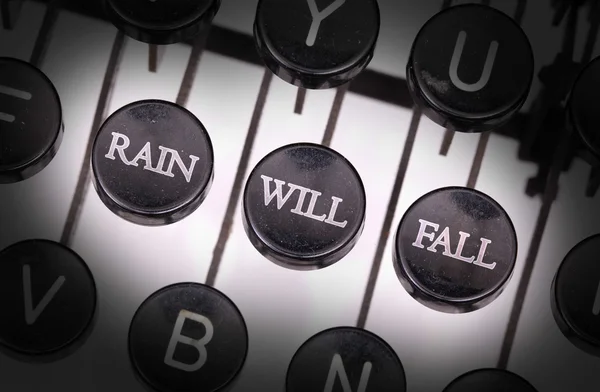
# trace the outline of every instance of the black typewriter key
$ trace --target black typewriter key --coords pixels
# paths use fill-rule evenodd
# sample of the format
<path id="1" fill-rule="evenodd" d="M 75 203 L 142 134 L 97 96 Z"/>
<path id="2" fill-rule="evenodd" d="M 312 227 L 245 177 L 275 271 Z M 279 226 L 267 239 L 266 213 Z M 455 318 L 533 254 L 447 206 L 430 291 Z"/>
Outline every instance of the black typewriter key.
<path id="1" fill-rule="evenodd" d="M 155 100 L 134 102 L 118 110 L 107 119 L 97 134 L 93 147 L 92 164 L 95 188 L 101 199 L 109 209 L 126 220 L 142 225 L 164 225 L 174 223 L 184 218 L 196 210 L 207 196 L 213 180 L 214 162 L 212 143 L 203 124 L 189 111 L 173 103 Z"/>
<path id="2" fill-rule="evenodd" d="M 180 283 L 163 288 L 146 299 L 136 312 L 131 323 L 129 333 L 129 356 L 136 375 L 141 382 L 152 390 L 162 392 L 179 391 L 208 392 L 221 391 L 231 386 L 245 363 L 248 347 L 248 337 L 245 321 L 235 304 L 222 293 L 211 287 L 195 283 Z"/>
<path id="3" fill-rule="evenodd" d="M 288 367 L 286 382 L 286 392 L 327 391 L 356 391 L 401 392 L 406 391 L 406 378 L 402 363 L 392 348 L 382 339 L 369 331 L 353 327 L 337 327 L 320 332 L 305 342 L 294 355 Z"/>
<path id="4" fill-rule="evenodd" d="M 361 178 L 351 163 L 334 150 L 320 145 L 308 143 L 299 143 L 282 147 L 270 153 L 260 161 L 250 174 L 244 191 L 242 212 L 244 227 L 251 242 L 259 252 L 274 263 L 287 268 L 299 270 L 313 270 L 330 266 L 345 256 L 354 246 L 361 234 L 364 226 L 366 203 L 365 192 Z"/>
<path id="5" fill-rule="evenodd" d="M 433 191 L 423 196 L 411 205 L 402 218 L 395 237 L 393 257 L 395 270 L 402 284 L 411 296 L 429 308 L 448 313 L 466 313 L 486 306 L 500 295 L 512 276 L 517 254 L 517 240 L 514 227 L 508 215 L 496 201 L 479 191 L 460 187 L 449 187 Z"/>
<path id="6" fill-rule="evenodd" d="M 21 181 L 31 177 L 43 170 L 49 164 L 56 154 L 60 146 L 63 135 L 62 108 L 58 93 L 49 78 L 35 67 L 23 61 L 11 58 L 0 58 L 0 183 L 12 183 Z"/>
<path id="7" fill-rule="evenodd" d="M 192 38 L 201 32 L 203 28 L 210 24 L 220 8 L 221 0 L 104 0 L 106 13 L 114 25 L 129 36 L 139 41 L 151 44 L 163 45 L 176 43 Z"/>
<path id="8" fill-rule="evenodd" d="M 455 379 L 442 392 L 478 392 L 482 391 L 491 392 L 503 392 L 507 391 L 514 392 L 537 392 L 537 390 L 526 380 L 520 376 L 507 370 L 495 369 L 479 369 L 464 374 Z"/>
<path id="9" fill-rule="evenodd" d="M 371 61 L 379 34 L 380 24 L 379 6 L 376 0 L 259 0 L 254 25 L 254 35 L 258 52 L 269 69 L 282 80 L 297 86 L 310 89 L 323 89 L 339 86 L 355 78 Z"/>
<path id="10" fill-rule="evenodd" d="M 72 250 L 60 244 L 45 240 L 28 240 L 12 245 L 0 252 L 0 286 L 3 294 L 0 298 L 0 307 L 2 311 L 2 320 L 0 324 L 0 347 L 4 353 L 17 359 L 30 362 L 49 362 L 64 358 L 78 349 L 90 334 L 95 320 L 97 299 L 94 278 L 83 260 Z"/>
<path id="11" fill-rule="evenodd" d="M 518 24 L 508 16 L 488 6 L 475 4 L 469 4 L 452 7 L 437 14 L 424 25 L 414 41 L 406 71 L 410 91 L 414 100 L 431 120 L 449 129 L 464 132 L 482 132 L 495 128 L 509 120 L 522 106 L 528 97 L 534 73 L 533 53 L 528 39 Z"/>
<path id="12" fill-rule="evenodd" d="M 588 149 L 600 159 L 600 129 L 597 124 L 600 124 L 600 113 L 597 108 L 597 103 L 600 98 L 600 92 L 597 88 L 600 84 L 600 56 L 588 64 L 579 75 L 573 87 L 569 101 L 568 109 L 570 123 Z"/>
<path id="13" fill-rule="evenodd" d="M 591 355 L 600 356 L 600 263 L 598 259 L 600 252 L 600 235 L 595 235 L 584 240 L 574 247 L 565 257 L 555 276 L 552 286 L 551 305 L 554 317 L 563 334 L 576 346 Z"/>

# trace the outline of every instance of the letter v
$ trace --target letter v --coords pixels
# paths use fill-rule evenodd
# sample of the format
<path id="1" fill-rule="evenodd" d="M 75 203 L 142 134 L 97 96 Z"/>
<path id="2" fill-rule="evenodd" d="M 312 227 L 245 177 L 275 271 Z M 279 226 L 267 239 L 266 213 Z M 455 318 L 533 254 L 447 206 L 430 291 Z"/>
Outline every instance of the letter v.
<path id="1" fill-rule="evenodd" d="M 31 281 L 31 273 L 29 265 L 23 265 L 23 272 L 24 297 L 25 307 L 25 316 L 27 325 L 32 325 L 47 306 L 66 280 L 64 276 L 60 276 L 54 283 L 48 292 L 44 296 L 36 308 L 33 307 Z"/>

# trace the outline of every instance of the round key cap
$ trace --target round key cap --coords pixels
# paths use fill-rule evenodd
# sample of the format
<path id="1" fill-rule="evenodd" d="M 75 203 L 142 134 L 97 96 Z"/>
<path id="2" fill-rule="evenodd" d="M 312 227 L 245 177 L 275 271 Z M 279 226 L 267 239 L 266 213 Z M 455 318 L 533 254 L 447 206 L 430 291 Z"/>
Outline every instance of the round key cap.
<path id="1" fill-rule="evenodd" d="M 194 37 L 213 20 L 220 7 L 221 0 L 104 0 L 106 13 L 114 25 L 129 36 L 139 41 L 151 44 L 158 44 L 163 45 L 177 43 Z"/>
<path id="2" fill-rule="evenodd" d="M 341 386 L 340 390 L 355 391 L 402 392 L 406 391 L 406 379 L 404 370 L 401 362 L 394 351 L 384 340 L 372 333 L 362 329 L 351 327 L 337 327 L 320 332 L 305 342 L 294 355 L 288 368 L 286 383 L 286 392 L 325 391 L 332 391 L 336 385 Z"/>
<path id="3" fill-rule="evenodd" d="M 313 270 L 330 266 L 345 256 L 354 246 L 361 234 L 364 226 L 366 203 L 365 191 L 359 175 L 353 166 L 343 156 L 329 148 L 312 143 L 300 143 L 282 147 L 270 153 L 258 163 L 251 173 L 245 187 L 242 212 L 244 227 L 250 240 L 259 252 L 274 263 L 287 268 L 299 270 Z"/>
<path id="4" fill-rule="evenodd" d="M 141 225 L 162 225 L 174 223 L 184 218 L 196 210 L 207 196 L 213 180 L 214 166 L 213 148 L 208 134 L 204 126 L 192 113 L 173 103 L 155 100 L 147 100 L 133 103 L 121 108 L 107 119 L 97 134 L 93 147 L 92 165 L 95 187 L 100 198 L 111 211 L 125 219 Z"/>
<path id="5" fill-rule="evenodd" d="M 54 242 L 43 240 L 27 240 L 13 245 L 0 252 L 0 286 L 3 294 L 0 298 L 0 307 L 2 311 L 2 322 L 0 322 L 0 346 L 6 354 L 20 360 L 31 362 L 47 362 L 61 359 L 73 353 L 84 343 L 92 331 L 95 320 L 97 299 L 95 282 L 91 273 L 85 263 L 76 253 L 64 246 Z"/>
<path id="6" fill-rule="evenodd" d="M 402 284 L 411 296 L 429 308 L 448 313 L 463 313 L 482 308 L 498 297 L 508 283 L 514 269 L 517 253 L 517 240 L 514 227 L 508 215 L 498 203 L 488 196 L 476 190 L 459 187 L 449 187 L 433 191 L 419 198 L 406 212 L 401 220 L 395 238 L 393 257 L 395 270 Z"/>
<path id="7" fill-rule="evenodd" d="M 600 129 L 598 125 L 600 122 L 600 114 L 597 108 L 597 103 L 600 98 L 600 91 L 596 88 L 600 83 L 600 56 L 588 64 L 580 74 L 575 83 L 569 100 L 568 111 L 570 123 L 588 149 L 600 159 Z"/>
<path id="8" fill-rule="evenodd" d="M 134 315 L 129 332 L 129 351 L 130 359 L 138 379 L 152 390 L 160 392 L 178 391 L 183 392 L 212 392 L 221 391 L 232 383 L 240 372 L 245 362 L 248 348 L 248 337 L 245 321 L 235 304 L 222 293 L 211 287 L 194 283 L 180 283 L 163 288 L 147 298 Z"/>
<path id="9" fill-rule="evenodd" d="M 528 96 L 534 73 L 533 53 L 527 37 L 517 23 L 506 15 L 490 7 L 476 4 L 470 4 L 452 7 L 436 15 L 425 24 L 415 39 L 407 67 L 407 81 L 414 100 L 431 120 L 449 129 L 464 132 L 482 132 L 499 126 L 507 121 L 521 108 Z"/>
<path id="10" fill-rule="evenodd" d="M 527 381 L 520 376 L 509 371 L 497 369 L 478 369 L 462 375 L 451 382 L 442 392 L 478 392 L 482 391 L 491 392 L 503 392 L 507 391 L 514 392 L 537 392 L 535 388 Z"/>
<path id="11" fill-rule="evenodd" d="M 310 0 L 259 0 L 254 26 L 254 35 L 258 51 L 268 68 L 276 75 L 288 83 L 308 89 L 322 89 L 335 87 L 350 81 L 366 68 L 373 56 L 380 28 L 380 18 L 377 0 L 328 0 L 324 1 Z"/>
<path id="12" fill-rule="evenodd" d="M 24 180 L 33 176 L 45 168 L 55 156 L 60 146 L 63 135 L 63 127 L 61 103 L 57 92 L 51 81 L 38 69 L 28 63 L 13 58 L 0 58 L 0 183 L 12 183 Z"/>
<path id="13" fill-rule="evenodd" d="M 584 240 L 578 244 L 567 254 L 557 272 L 553 281 L 552 288 L 551 305 L 554 317 L 563 334 L 576 346 L 591 355 L 600 356 L 600 264 L 597 257 L 600 252 L 600 235 L 595 235 Z"/>

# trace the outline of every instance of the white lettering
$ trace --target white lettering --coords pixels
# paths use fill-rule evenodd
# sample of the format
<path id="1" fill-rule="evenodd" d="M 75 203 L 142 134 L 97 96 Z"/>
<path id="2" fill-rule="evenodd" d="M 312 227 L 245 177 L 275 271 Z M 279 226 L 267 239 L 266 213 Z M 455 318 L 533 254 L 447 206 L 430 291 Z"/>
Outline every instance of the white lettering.
<path id="1" fill-rule="evenodd" d="M 186 310 L 181 310 L 176 321 L 172 336 L 168 346 L 164 361 L 166 365 L 188 372 L 193 372 L 198 370 L 206 363 L 207 355 L 206 345 L 209 343 L 213 336 L 214 330 L 212 322 L 206 317 Z M 195 348 L 200 353 L 196 363 L 188 364 L 177 361 L 173 358 L 176 347 L 178 343 L 186 344 Z M 181 335 L 182 328 L 186 319 L 189 319 L 199 323 L 203 324 L 206 330 L 204 337 L 198 340 Z"/>
<path id="2" fill-rule="evenodd" d="M 315 216 L 314 211 L 318 199 L 323 193 L 311 189 L 290 183 L 287 184 L 289 189 L 285 195 L 283 195 L 283 187 L 286 183 L 283 181 L 269 177 L 270 176 L 260 175 L 263 180 L 264 192 L 264 203 L 266 207 L 271 203 L 273 199 L 277 198 L 277 209 L 280 210 L 290 198 L 296 189 L 300 192 L 296 206 L 290 210 L 292 213 L 332 225 L 343 228 L 347 225 L 348 221 L 340 222 L 335 221 L 335 216 L 338 206 L 344 200 L 335 196 L 331 197 L 333 202 L 328 215 L 324 214 Z M 312 194 L 307 209 L 305 212 L 302 210 L 308 193 Z M 270 185 L 271 181 L 275 181 L 275 190 L 271 192 Z"/>
<path id="3" fill-rule="evenodd" d="M 4 94 L 17 98 L 25 100 L 32 100 L 32 94 L 28 92 L 12 88 L 4 85 L 0 85 L 0 94 Z M 6 113 L 0 112 L 0 121 L 3 121 L 11 123 L 17 119 L 13 115 Z"/>
<path id="4" fill-rule="evenodd" d="M 12 115 L 6 113 L 0 112 L 0 120 L 3 121 L 11 123 L 15 121 L 16 118 Z"/>
<path id="5" fill-rule="evenodd" d="M 23 268 L 24 303 L 25 309 L 25 317 L 27 325 L 33 325 L 37 319 L 53 298 L 67 279 L 63 276 L 59 276 L 45 295 L 35 308 L 33 306 L 31 280 L 31 270 L 29 265 L 24 265 Z"/>
<path id="6" fill-rule="evenodd" d="M 460 89 L 467 92 L 476 92 L 484 88 L 489 81 L 496 57 L 499 45 L 498 41 L 493 41 L 490 45 L 482 74 L 478 82 L 471 84 L 464 83 L 458 75 L 458 71 L 467 35 L 466 31 L 461 31 L 459 34 L 451 62 L 450 69 L 450 79 L 455 86 Z"/>
<path id="7" fill-rule="evenodd" d="M 336 376 L 338 376 L 343 388 L 344 392 L 352 392 L 352 389 L 340 355 L 336 353 L 333 358 L 324 390 L 324 392 L 332 392 Z M 372 367 L 371 362 L 365 362 L 362 371 L 357 392 L 365 392 Z"/>
<path id="8" fill-rule="evenodd" d="M 332 3 L 322 11 L 320 12 L 317 7 L 316 0 L 307 0 L 310 10 L 313 19 L 311 25 L 306 41 L 306 46 L 312 47 L 316 40 L 320 26 L 321 22 L 329 16 L 344 4 L 346 0 L 337 0 Z"/>
<path id="9" fill-rule="evenodd" d="M 307 211 L 304 214 L 304 216 L 321 222 L 325 220 L 326 216 L 325 214 L 318 216 L 314 215 L 313 213 L 318 197 L 322 195 L 322 193 L 317 191 L 311 190 L 311 197 Z"/>
<path id="10" fill-rule="evenodd" d="M 483 263 L 483 258 L 485 254 L 487 247 L 491 242 L 490 240 L 483 238 L 480 239 L 481 245 L 478 254 L 477 259 L 472 264 L 476 265 L 492 270 L 496 267 L 496 262 L 494 262 L 490 264 Z"/>
<path id="11" fill-rule="evenodd" d="M 290 192 L 291 192 L 296 189 L 300 189 L 300 196 L 299 196 L 297 204 L 295 208 L 291 210 L 291 212 L 302 216 L 305 214 L 302 211 L 302 207 L 304 204 L 305 198 L 307 193 L 311 191 L 310 189 L 292 184 L 287 184 L 290 188 Z M 285 184 L 285 181 L 281 183 Z"/>
<path id="12" fill-rule="evenodd" d="M 453 257 L 451 251 L 450 238 L 449 227 L 446 227 L 441 234 L 432 244 L 427 250 L 436 254 L 437 250 L 435 248 L 441 244 L 444 248 L 443 256 Z"/>
<path id="13" fill-rule="evenodd" d="M 159 146 L 161 152 L 164 150 L 171 153 L 171 159 L 168 168 L 166 172 L 161 172 L 161 174 L 165 173 L 164 174 L 170 177 L 174 177 L 172 171 L 175 163 L 176 163 L 185 177 L 187 182 L 189 183 L 196 163 L 200 158 L 196 156 L 190 155 L 191 163 L 189 168 L 186 168 L 184 163 L 178 152 L 175 150 Z"/>
<path id="14" fill-rule="evenodd" d="M 420 225 L 416 240 L 411 245 L 417 248 L 424 249 L 425 247 L 422 243 L 424 236 L 433 242 L 427 249 L 428 252 L 437 253 L 437 246 L 443 246 L 444 250 L 442 255 L 492 270 L 494 269 L 497 263 L 485 264 L 483 260 L 488 245 L 492 243 L 490 239 L 480 238 L 481 244 L 477 257 L 466 257 L 462 255 L 466 239 L 470 237 L 470 234 L 459 231 L 460 238 L 455 253 L 452 253 L 451 247 L 450 228 L 446 226 L 436 239 L 434 234 L 440 229 L 438 224 L 421 219 L 419 219 Z M 434 232 L 426 233 L 427 226 L 434 228 Z"/>
<path id="15" fill-rule="evenodd" d="M 117 150 L 121 159 L 125 164 L 129 165 L 130 163 L 125 156 L 124 150 L 129 147 L 130 141 L 128 137 L 120 133 L 112 132 L 113 137 L 109 151 L 105 156 L 107 159 L 115 160 L 114 154 Z M 123 145 L 118 145 L 118 140 L 123 140 Z"/>
<path id="16" fill-rule="evenodd" d="M 28 92 L 12 88 L 7 86 L 1 85 L 0 86 L 0 94 L 3 94 L 11 96 L 17 98 L 25 100 L 31 100 L 32 98 L 32 94 Z"/>
<path id="17" fill-rule="evenodd" d="M 434 233 L 426 233 L 425 231 L 428 225 L 429 226 L 433 227 L 435 232 L 439 229 L 439 225 L 425 220 L 419 219 L 420 226 L 417 238 L 412 244 L 412 246 L 423 249 L 422 241 L 424 237 L 428 238 L 433 241 L 434 239 Z"/>
<path id="18" fill-rule="evenodd" d="M 336 222 L 335 219 L 335 213 L 337 212 L 337 208 L 339 204 L 339 203 L 343 202 L 343 200 L 337 197 L 332 197 L 333 202 L 328 216 L 325 222 L 338 227 L 343 228 L 348 224 L 347 219 L 343 222 Z"/>
<path id="19" fill-rule="evenodd" d="M 469 257 L 469 258 L 462 256 L 462 254 L 465 242 L 468 237 L 470 237 L 470 234 L 460 231 L 459 232 L 460 237 L 459 242 L 454 257 L 455 258 L 459 260 L 464 261 L 468 263 L 472 263 L 475 258 L 474 256 Z"/>
<path id="20" fill-rule="evenodd" d="M 151 165 L 151 147 L 150 142 L 147 142 L 144 146 L 136 156 L 129 164 L 129 165 L 137 167 L 138 166 L 138 162 L 141 158 L 143 160 L 147 163 L 146 164 L 144 168 L 147 170 L 153 170 L 152 166 Z"/>
<path id="21" fill-rule="evenodd" d="M 147 142 L 144 146 L 138 153 L 132 161 L 128 160 L 125 155 L 125 151 L 130 145 L 130 139 L 125 135 L 119 133 L 113 132 L 113 137 L 109 151 L 104 157 L 115 160 L 115 151 L 118 152 L 121 161 L 127 165 L 138 167 L 138 161 L 141 160 L 145 161 L 144 169 L 155 173 L 170 177 L 174 177 L 173 170 L 175 163 L 177 164 L 188 183 L 190 182 L 194 169 L 199 157 L 192 155 L 189 156 L 191 160 L 190 167 L 186 167 L 178 151 L 161 146 L 157 146 L 161 152 L 157 166 L 153 168 L 152 164 L 151 143 Z M 166 159 L 169 154 L 171 158 L 168 163 L 167 170 L 163 169 Z M 119 144 L 119 140 L 122 140 L 123 144 Z"/>
<path id="22" fill-rule="evenodd" d="M 273 199 L 277 196 L 277 209 L 280 210 L 285 204 L 289 199 L 295 190 L 300 189 L 303 191 L 300 198 L 303 203 L 304 197 L 308 189 L 299 187 L 292 184 L 288 184 L 290 188 L 285 197 L 282 195 L 283 191 L 282 187 L 286 182 L 279 180 L 263 175 L 260 175 L 263 180 L 264 190 L 264 200 L 265 206 L 268 206 Z M 270 190 L 270 183 L 273 179 L 275 183 L 275 191 L 271 193 Z"/>

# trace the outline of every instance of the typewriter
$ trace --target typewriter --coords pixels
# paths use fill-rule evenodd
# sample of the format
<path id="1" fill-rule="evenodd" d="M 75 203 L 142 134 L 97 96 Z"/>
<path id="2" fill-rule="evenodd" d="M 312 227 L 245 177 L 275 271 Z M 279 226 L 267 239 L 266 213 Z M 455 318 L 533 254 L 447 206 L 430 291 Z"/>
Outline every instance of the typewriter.
<path id="1" fill-rule="evenodd" d="M 0 389 L 7 391 L 323 391 L 328 392 L 441 391 L 597 391 L 600 386 L 600 207 L 600 148 L 595 119 L 598 100 L 600 3 L 596 1 L 284 0 L 132 0 L 80 1 L 1 0 L 0 45 Z"/>

